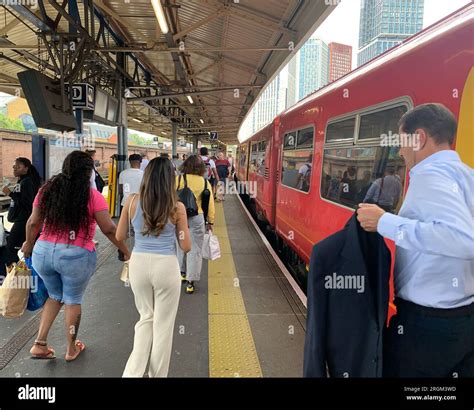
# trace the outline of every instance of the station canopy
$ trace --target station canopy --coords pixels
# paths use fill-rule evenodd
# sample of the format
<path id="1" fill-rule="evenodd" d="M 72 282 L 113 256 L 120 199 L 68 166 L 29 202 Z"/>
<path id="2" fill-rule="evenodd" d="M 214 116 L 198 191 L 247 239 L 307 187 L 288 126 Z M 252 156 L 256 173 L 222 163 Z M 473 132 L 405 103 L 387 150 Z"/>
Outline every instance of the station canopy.
<path id="1" fill-rule="evenodd" d="M 118 97 L 119 93 L 127 98 L 128 126 L 138 130 L 164 136 L 171 134 L 171 122 L 178 123 L 178 137 L 189 140 L 194 136 L 207 137 L 209 132 L 217 130 L 221 143 L 237 144 L 237 132 L 246 114 L 264 88 L 325 19 L 334 8 L 322 0 L 87 0 L 81 2 L 74 0 L 13 0 L 5 3 L 0 10 L 0 90 L 12 94 L 19 93 L 18 72 L 31 68 L 57 79 L 63 78 L 62 83 L 89 83 Z M 159 23 L 159 8 L 163 13 L 165 22 Z"/>

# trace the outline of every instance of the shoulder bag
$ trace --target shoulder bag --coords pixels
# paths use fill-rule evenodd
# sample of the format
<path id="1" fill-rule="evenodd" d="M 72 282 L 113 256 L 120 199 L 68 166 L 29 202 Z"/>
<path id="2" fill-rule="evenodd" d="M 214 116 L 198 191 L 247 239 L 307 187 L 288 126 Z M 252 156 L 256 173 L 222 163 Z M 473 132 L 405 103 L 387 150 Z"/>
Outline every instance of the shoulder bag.
<path id="1" fill-rule="evenodd" d="M 122 270 L 120 278 L 123 282 L 128 284 L 129 282 L 129 260 L 125 261 Z M 137 195 L 134 195 L 131 201 L 129 206 L 128 225 L 128 235 L 130 246 L 131 248 L 131 231 L 132 217 L 131 215 L 132 205 Z"/>

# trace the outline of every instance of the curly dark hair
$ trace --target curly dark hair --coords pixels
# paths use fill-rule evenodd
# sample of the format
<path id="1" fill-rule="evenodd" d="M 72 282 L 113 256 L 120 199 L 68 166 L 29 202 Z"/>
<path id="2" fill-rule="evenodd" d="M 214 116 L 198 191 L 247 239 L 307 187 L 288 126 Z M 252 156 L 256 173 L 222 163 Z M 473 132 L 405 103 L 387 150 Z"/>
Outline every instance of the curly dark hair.
<path id="1" fill-rule="evenodd" d="M 39 206 L 41 216 L 45 222 L 44 231 L 48 234 L 58 235 L 63 238 L 67 236 L 72 242 L 81 229 L 89 236 L 89 227 L 92 221 L 89 215 L 88 206 L 90 198 L 90 180 L 94 165 L 92 158 L 87 153 L 80 151 L 74 151 L 65 158 L 61 172 L 47 181 L 41 191 Z M 74 232 L 74 237 L 70 234 Z M 92 239 L 87 236 L 87 240 Z"/>

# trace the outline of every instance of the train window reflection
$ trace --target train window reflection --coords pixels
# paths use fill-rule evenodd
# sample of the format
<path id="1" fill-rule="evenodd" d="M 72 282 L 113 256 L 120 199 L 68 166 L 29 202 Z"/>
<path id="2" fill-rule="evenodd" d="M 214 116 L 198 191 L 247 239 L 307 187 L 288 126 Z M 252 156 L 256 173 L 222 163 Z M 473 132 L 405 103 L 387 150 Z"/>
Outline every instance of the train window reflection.
<path id="1" fill-rule="evenodd" d="M 297 149 L 304 148 L 311 148 L 313 145 L 313 128 L 309 128 L 298 131 L 297 140 Z"/>
<path id="2" fill-rule="evenodd" d="M 250 162 L 250 167 L 249 171 L 255 173 L 257 168 L 258 150 L 258 143 L 252 143 L 251 149 Z"/>
<path id="3" fill-rule="evenodd" d="M 326 132 L 326 142 L 329 142 L 339 140 L 346 140 L 354 138 L 355 125 L 356 121 L 356 117 L 336 122 L 328 125 Z"/>
<path id="4" fill-rule="evenodd" d="M 403 187 L 405 183 L 405 165 L 403 160 L 399 155 L 399 147 L 378 147 L 350 148 L 332 148 L 324 150 L 323 168 L 321 186 L 321 197 L 355 209 L 359 203 L 375 203 L 387 211 L 395 214 L 401 205 L 403 192 Z"/>
<path id="5" fill-rule="evenodd" d="M 259 150 L 257 158 L 257 173 L 262 176 L 264 176 L 265 172 L 265 168 L 266 148 L 266 141 L 262 141 L 259 145 Z"/>
<path id="6" fill-rule="evenodd" d="M 282 167 L 282 185 L 290 187 L 305 192 L 309 192 L 310 188 L 313 165 L 313 155 L 314 133 L 313 127 L 286 134 L 284 138 L 284 143 Z M 295 139 L 297 135 L 297 140 Z"/>
<path id="7" fill-rule="evenodd" d="M 407 111 L 407 106 L 397 106 L 399 107 L 392 108 L 361 116 L 359 134 L 358 139 L 369 139 L 374 138 L 378 139 L 387 138 L 392 134 L 398 134 L 398 121 Z"/>

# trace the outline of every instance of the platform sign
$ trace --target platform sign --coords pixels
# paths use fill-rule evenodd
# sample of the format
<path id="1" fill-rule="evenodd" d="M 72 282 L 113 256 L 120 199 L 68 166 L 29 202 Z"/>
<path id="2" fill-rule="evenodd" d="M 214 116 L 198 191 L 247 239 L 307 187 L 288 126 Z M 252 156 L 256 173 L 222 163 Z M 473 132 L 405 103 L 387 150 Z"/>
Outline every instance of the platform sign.
<path id="1" fill-rule="evenodd" d="M 218 140 L 218 132 L 214 131 L 210 132 L 210 140 Z"/>
<path id="2" fill-rule="evenodd" d="M 72 104 L 74 108 L 81 108 L 85 110 L 94 110 L 95 106 L 95 102 L 94 87 L 87 83 L 77 83 L 72 86 Z M 66 92 L 69 93 L 69 84 L 65 84 Z"/>
<path id="3" fill-rule="evenodd" d="M 219 149 L 219 145 L 218 143 L 215 143 L 211 144 L 211 149 Z"/>

